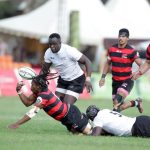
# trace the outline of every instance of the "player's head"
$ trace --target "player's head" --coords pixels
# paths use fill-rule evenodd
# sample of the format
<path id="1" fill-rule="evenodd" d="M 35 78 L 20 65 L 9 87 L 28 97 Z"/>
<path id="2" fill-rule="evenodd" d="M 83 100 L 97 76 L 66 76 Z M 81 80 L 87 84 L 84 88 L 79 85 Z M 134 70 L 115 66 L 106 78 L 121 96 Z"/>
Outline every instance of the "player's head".
<path id="1" fill-rule="evenodd" d="M 59 72 L 51 73 L 49 71 L 47 72 L 46 72 L 42 74 L 37 75 L 37 76 L 32 79 L 31 90 L 33 93 L 38 93 L 42 91 L 43 91 L 48 88 L 49 83 L 48 80 L 51 80 L 58 77 L 59 76 L 58 73 Z"/>
<path id="2" fill-rule="evenodd" d="M 49 46 L 50 48 L 53 53 L 57 53 L 60 49 L 61 47 L 61 38 L 59 34 L 57 33 L 52 33 L 49 37 Z"/>
<path id="3" fill-rule="evenodd" d="M 100 110 L 99 108 L 94 105 L 90 105 L 86 110 L 86 114 L 89 119 L 93 121 L 97 114 Z"/>
<path id="4" fill-rule="evenodd" d="M 127 45 L 129 38 L 129 30 L 125 28 L 123 28 L 119 30 L 118 38 L 118 42 L 120 46 L 125 47 Z"/>
<path id="5" fill-rule="evenodd" d="M 129 30 L 125 28 L 123 28 L 119 30 L 119 36 L 124 36 L 129 38 Z"/>
<path id="6" fill-rule="evenodd" d="M 47 88 L 48 86 L 48 81 L 46 79 L 46 75 L 44 74 L 40 75 L 39 75 L 33 78 L 32 80 L 31 87 L 31 91 L 34 93 L 38 93 Z"/>

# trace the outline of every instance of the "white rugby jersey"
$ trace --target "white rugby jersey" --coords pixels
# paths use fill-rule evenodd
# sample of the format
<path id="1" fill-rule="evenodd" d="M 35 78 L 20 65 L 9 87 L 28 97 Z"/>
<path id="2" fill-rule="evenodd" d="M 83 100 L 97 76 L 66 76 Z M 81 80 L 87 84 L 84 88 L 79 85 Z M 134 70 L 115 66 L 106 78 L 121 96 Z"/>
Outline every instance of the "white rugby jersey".
<path id="1" fill-rule="evenodd" d="M 136 120 L 135 116 L 134 118 L 133 118 L 125 116 L 117 112 L 109 110 L 110 109 L 104 109 L 100 111 L 99 111 L 96 117 L 94 118 L 93 123 L 93 127 L 100 127 L 104 129 L 106 131 L 112 134 L 119 136 L 127 136 L 132 135 L 131 131 L 132 127 Z"/>
<path id="2" fill-rule="evenodd" d="M 61 44 L 61 48 L 57 53 L 53 53 L 50 48 L 47 49 L 45 53 L 44 60 L 47 63 L 52 63 L 59 73 L 62 79 L 69 81 L 73 80 L 77 78 L 83 74 L 83 72 L 79 65 L 77 61 L 81 58 L 82 54 L 81 52 L 80 52 L 75 48 L 65 44 Z"/>

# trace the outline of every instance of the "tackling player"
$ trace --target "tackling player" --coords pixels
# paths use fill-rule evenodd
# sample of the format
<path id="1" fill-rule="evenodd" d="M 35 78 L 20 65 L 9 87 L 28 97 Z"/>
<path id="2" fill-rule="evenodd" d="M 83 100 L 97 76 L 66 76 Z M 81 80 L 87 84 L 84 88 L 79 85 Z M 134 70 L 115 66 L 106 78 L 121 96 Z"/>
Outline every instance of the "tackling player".
<path id="1" fill-rule="evenodd" d="M 89 59 L 79 51 L 75 48 L 65 44 L 61 43 L 61 38 L 59 34 L 55 33 L 54 33 L 49 36 L 49 48 L 46 50 L 44 58 L 44 63 L 42 67 L 41 73 L 44 72 L 44 73 L 48 71 L 52 64 L 53 65 L 59 73 L 60 74 L 56 90 L 56 94 L 61 100 L 71 104 L 75 103 L 79 96 L 79 94 L 83 92 L 84 86 L 86 86 L 88 92 L 92 91 L 91 79 L 91 71 L 92 73 L 91 63 Z M 85 66 L 86 74 L 86 78 L 83 71 L 79 65 L 79 63 L 83 64 Z"/>
<path id="2" fill-rule="evenodd" d="M 150 117 L 148 116 L 141 116 L 133 117 L 133 118 L 125 116 L 115 111 L 114 111 L 107 109 L 100 110 L 99 108 L 94 105 L 92 105 L 88 107 L 86 111 L 86 114 L 88 117 L 92 122 L 93 125 L 92 134 L 90 134 L 95 136 L 108 134 L 118 136 L 127 136 L 144 137 L 150 137 Z"/>

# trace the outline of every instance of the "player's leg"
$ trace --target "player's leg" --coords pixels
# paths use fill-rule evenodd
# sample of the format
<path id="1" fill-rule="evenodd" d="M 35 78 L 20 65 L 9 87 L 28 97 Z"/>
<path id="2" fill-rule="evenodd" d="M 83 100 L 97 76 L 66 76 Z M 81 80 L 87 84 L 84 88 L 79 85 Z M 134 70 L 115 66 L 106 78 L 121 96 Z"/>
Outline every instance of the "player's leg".
<path id="1" fill-rule="evenodd" d="M 124 102 L 124 100 L 128 95 L 131 91 L 133 87 L 134 83 L 132 80 L 128 79 L 128 80 L 124 82 L 121 86 L 121 87 L 118 88 L 118 90 L 116 98 L 117 100 L 120 104 L 119 107 L 117 104 L 116 106 L 119 112 L 120 111 L 124 110 L 130 107 L 137 107 L 140 113 L 144 112 L 143 111 L 142 104 L 142 99 L 138 98 L 134 100 L 132 100 L 128 102 Z"/>
<path id="2" fill-rule="evenodd" d="M 136 120 L 132 128 L 132 136 L 143 137 L 150 137 L 150 117 L 148 116 L 139 116 L 135 118 L 137 119 Z"/>
<path id="3" fill-rule="evenodd" d="M 65 102 L 72 104 L 74 104 L 79 97 L 82 92 L 83 92 L 85 81 L 85 75 L 83 75 L 71 81 L 69 81 L 68 80 L 67 85 L 68 83 L 66 93 L 64 99 Z"/>
<path id="4" fill-rule="evenodd" d="M 57 97 L 60 97 L 58 98 L 62 101 L 64 101 L 64 98 L 66 93 L 67 85 L 66 85 L 64 80 L 60 77 L 59 78 L 57 82 L 56 92 L 55 93 Z"/>
<path id="5" fill-rule="evenodd" d="M 124 99 L 128 96 L 133 87 L 134 83 L 132 80 L 129 79 L 121 83 L 120 81 L 120 86 L 117 90 L 117 93 L 114 99 L 114 110 L 119 111 L 121 111 L 130 107 L 129 106 L 127 103 L 124 103 Z"/>
<path id="6" fill-rule="evenodd" d="M 124 102 L 120 107 L 121 112 L 122 111 L 130 107 L 137 107 L 139 112 L 142 113 L 144 110 L 142 106 L 142 99 L 140 98 L 138 98 L 134 100 L 130 100 L 129 102 Z"/>
<path id="7" fill-rule="evenodd" d="M 118 108 L 121 103 L 123 100 L 122 94 L 121 96 L 118 92 L 118 88 L 122 85 L 122 82 L 117 81 L 113 80 L 112 85 L 112 93 L 113 105 L 114 109 L 113 110 L 115 111 L 119 111 Z"/>
<path id="8" fill-rule="evenodd" d="M 75 133 L 80 133 L 89 134 L 91 131 L 91 126 L 88 122 L 88 119 L 86 115 L 81 113 L 79 109 L 78 110 L 77 106 L 73 105 L 70 105 L 70 108 L 68 113 L 62 121 L 61 121 L 63 125 L 65 125 L 70 132 Z"/>

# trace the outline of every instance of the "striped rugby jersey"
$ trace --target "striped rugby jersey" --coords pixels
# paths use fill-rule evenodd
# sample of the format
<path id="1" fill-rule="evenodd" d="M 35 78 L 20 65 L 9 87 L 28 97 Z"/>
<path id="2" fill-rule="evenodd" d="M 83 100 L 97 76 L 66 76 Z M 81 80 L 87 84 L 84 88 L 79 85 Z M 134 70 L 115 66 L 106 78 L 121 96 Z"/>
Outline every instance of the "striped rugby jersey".
<path id="1" fill-rule="evenodd" d="M 119 49 L 118 44 L 117 44 L 113 45 L 113 46 L 109 48 L 108 53 L 108 58 L 111 62 L 112 66 L 111 71 L 112 69 L 112 78 L 117 81 L 121 81 L 126 80 L 130 78 L 131 78 L 132 70 L 132 65 L 135 60 L 135 59 L 139 57 L 137 52 L 129 45 L 127 44 L 125 48 L 120 48 Z"/>
<path id="2" fill-rule="evenodd" d="M 68 112 L 68 106 L 67 104 L 62 102 L 56 95 L 49 90 L 45 90 L 47 91 L 42 92 L 37 95 L 38 96 L 37 99 L 36 103 L 40 103 L 44 105 L 44 106 L 43 110 L 50 116 L 59 121 L 63 118 L 65 117 Z"/>

